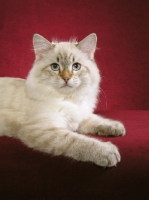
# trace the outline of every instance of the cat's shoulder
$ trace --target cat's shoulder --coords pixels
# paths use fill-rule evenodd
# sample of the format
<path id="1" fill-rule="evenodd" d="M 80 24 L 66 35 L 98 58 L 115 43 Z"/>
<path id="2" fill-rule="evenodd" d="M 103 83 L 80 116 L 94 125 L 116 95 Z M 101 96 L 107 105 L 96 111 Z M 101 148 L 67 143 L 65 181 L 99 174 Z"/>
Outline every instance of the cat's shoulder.
<path id="1" fill-rule="evenodd" d="M 15 86 L 20 86 L 25 84 L 25 79 L 19 78 L 4 77 L 0 77 L 0 85 L 3 86 L 4 84 L 4 86 L 8 85 Z"/>
<path id="2" fill-rule="evenodd" d="M 7 83 L 17 83 L 15 84 L 20 83 L 24 83 L 25 81 L 25 79 L 19 78 L 3 77 L 0 77 L 0 83 L 4 83 L 2 82 Z"/>

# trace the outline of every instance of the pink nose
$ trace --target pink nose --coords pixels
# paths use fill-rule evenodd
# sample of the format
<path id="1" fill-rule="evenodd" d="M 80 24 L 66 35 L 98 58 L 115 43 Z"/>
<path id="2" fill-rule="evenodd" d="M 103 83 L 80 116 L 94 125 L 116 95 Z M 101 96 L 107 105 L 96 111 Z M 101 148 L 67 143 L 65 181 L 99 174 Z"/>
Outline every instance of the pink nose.
<path id="1" fill-rule="evenodd" d="M 69 81 L 69 78 L 65 77 L 66 78 L 63 78 L 66 83 Z"/>

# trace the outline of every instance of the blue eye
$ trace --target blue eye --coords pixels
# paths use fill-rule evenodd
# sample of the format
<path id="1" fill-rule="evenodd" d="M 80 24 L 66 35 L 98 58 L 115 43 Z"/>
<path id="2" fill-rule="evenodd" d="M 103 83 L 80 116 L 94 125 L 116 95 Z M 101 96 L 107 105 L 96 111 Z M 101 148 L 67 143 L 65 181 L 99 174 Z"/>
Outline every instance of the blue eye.
<path id="1" fill-rule="evenodd" d="M 74 63 L 72 66 L 72 69 L 76 71 L 80 70 L 81 66 L 82 65 L 78 63 Z"/>
<path id="2" fill-rule="evenodd" d="M 60 67 L 59 66 L 57 63 L 52 63 L 51 65 L 51 69 L 54 71 L 58 71 Z"/>

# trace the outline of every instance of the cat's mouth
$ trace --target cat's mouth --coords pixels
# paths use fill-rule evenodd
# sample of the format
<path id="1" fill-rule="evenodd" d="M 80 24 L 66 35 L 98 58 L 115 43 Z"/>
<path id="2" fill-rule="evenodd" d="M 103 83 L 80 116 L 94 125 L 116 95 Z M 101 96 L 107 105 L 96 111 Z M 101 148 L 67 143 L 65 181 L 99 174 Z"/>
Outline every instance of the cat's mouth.
<path id="1" fill-rule="evenodd" d="M 69 83 L 65 83 L 65 84 L 60 87 L 62 88 L 72 88 L 72 87 Z"/>
<path id="2" fill-rule="evenodd" d="M 63 88 L 71 88 L 73 87 L 67 84 L 64 85 L 60 87 Z"/>

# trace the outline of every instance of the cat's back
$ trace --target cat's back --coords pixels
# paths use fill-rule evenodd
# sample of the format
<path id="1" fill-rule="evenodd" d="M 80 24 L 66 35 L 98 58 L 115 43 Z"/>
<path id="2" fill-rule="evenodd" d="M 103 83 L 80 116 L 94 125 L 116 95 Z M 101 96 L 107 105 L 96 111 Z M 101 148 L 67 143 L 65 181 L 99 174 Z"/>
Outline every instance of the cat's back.
<path id="1" fill-rule="evenodd" d="M 16 78 L 9 78 L 5 77 L 7 78 L 0 78 L 0 107 L 3 106 L 9 102 L 7 101 L 13 101 L 13 100 L 18 98 L 18 99 L 22 97 L 23 99 L 25 86 L 25 81 L 24 79 Z"/>
<path id="2" fill-rule="evenodd" d="M 0 77 L 0 84 L 5 83 L 9 84 L 12 83 L 12 82 L 17 84 L 18 83 L 24 83 L 25 81 L 25 79 L 20 78 L 6 77 Z"/>
<path id="3" fill-rule="evenodd" d="M 25 84 L 25 80 L 20 78 L 13 78 L 5 77 L 3 78 L 4 77 L 0 78 L 0 92 L 4 92 L 3 94 L 6 92 L 10 92 L 12 89 L 17 90 L 22 88 L 22 86 L 23 88 Z"/>

